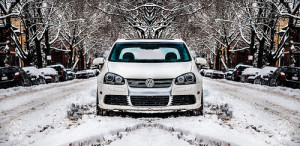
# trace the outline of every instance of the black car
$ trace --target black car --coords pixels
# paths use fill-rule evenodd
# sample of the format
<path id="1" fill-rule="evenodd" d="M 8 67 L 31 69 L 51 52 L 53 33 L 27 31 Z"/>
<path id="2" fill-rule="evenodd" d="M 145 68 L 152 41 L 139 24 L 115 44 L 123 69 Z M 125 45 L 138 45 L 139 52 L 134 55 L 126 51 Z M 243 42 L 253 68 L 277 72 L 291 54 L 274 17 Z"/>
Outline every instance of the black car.
<path id="1" fill-rule="evenodd" d="M 231 80 L 232 77 L 231 77 L 234 70 L 235 69 L 228 69 L 225 73 L 225 78 L 229 80 Z"/>
<path id="2" fill-rule="evenodd" d="M 277 67 L 276 67 L 267 66 L 263 67 L 261 71 L 258 73 L 259 74 L 255 76 L 254 83 L 255 84 L 268 85 L 270 80 L 270 77 L 274 72 L 277 68 Z"/>
<path id="3" fill-rule="evenodd" d="M 68 80 L 68 75 L 63 65 L 50 65 L 52 66 L 47 66 L 47 68 L 51 68 L 55 69 L 58 73 L 59 79 L 59 81 L 64 81 Z"/>
<path id="4" fill-rule="evenodd" d="M 77 71 L 75 75 L 76 77 L 76 79 L 83 79 L 81 78 L 88 79 L 89 77 L 89 75 L 87 71 L 85 70 L 80 70 L 82 71 Z"/>
<path id="5" fill-rule="evenodd" d="M 233 81 L 240 81 L 240 78 L 243 71 L 247 68 L 251 68 L 253 66 L 245 65 L 237 65 L 232 73 L 231 78 Z"/>
<path id="6" fill-rule="evenodd" d="M 270 76 L 270 80 L 269 85 L 272 86 L 286 86 L 296 88 L 300 88 L 300 68 L 293 67 L 289 67 L 283 66 L 285 67 L 278 67 L 278 69 Z"/>
<path id="7" fill-rule="evenodd" d="M 6 88 L 14 86 L 31 86 L 32 84 L 30 76 L 21 68 L 17 66 L 13 66 L 11 67 L 6 67 L 0 68 L 0 88 Z"/>
<path id="8" fill-rule="evenodd" d="M 66 69 L 67 74 L 68 76 L 68 80 L 72 80 L 75 79 L 75 72 L 74 72 L 70 69 Z"/>
<path id="9" fill-rule="evenodd" d="M 33 66 L 28 66 L 30 67 L 23 67 L 22 69 L 30 76 L 32 84 L 35 85 L 44 84 L 46 83 L 44 75 L 42 74 L 40 70 Z"/>

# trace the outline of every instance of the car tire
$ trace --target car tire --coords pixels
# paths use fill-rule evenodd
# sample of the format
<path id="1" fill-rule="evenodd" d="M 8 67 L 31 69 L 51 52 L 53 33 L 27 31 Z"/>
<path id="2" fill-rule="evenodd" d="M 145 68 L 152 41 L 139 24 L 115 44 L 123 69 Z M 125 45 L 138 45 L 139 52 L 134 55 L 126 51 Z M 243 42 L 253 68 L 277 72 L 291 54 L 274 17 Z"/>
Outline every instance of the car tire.
<path id="1" fill-rule="evenodd" d="M 276 88 L 277 86 L 281 86 L 281 82 L 278 80 L 276 80 L 275 84 Z"/>
<path id="2" fill-rule="evenodd" d="M 24 86 L 24 81 L 22 80 L 20 80 L 18 84 L 18 86 Z"/>
<path id="3" fill-rule="evenodd" d="M 204 105 L 203 100 L 203 90 L 202 88 L 201 97 L 201 107 L 192 111 L 191 114 L 194 116 L 203 116 L 203 109 Z M 190 115 L 186 114 L 184 115 L 188 116 Z"/>
<path id="4" fill-rule="evenodd" d="M 101 111 L 98 105 L 99 101 L 98 96 L 98 91 L 97 89 L 96 100 L 96 114 L 97 116 L 100 115 L 100 111 Z"/>

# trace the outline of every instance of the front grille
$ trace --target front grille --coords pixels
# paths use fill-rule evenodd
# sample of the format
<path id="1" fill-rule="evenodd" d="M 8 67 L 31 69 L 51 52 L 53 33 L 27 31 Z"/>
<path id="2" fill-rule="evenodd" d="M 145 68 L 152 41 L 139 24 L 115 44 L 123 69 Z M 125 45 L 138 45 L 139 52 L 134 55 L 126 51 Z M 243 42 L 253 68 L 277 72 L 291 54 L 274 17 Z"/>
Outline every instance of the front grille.
<path id="1" fill-rule="evenodd" d="M 172 105 L 186 105 L 195 104 L 196 102 L 195 96 L 193 95 L 175 95 L 173 96 Z"/>
<path id="2" fill-rule="evenodd" d="M 104 102 L 105 104 L 116 105 L 128 105 L 127 98 L 127 96 L 121 95 L 106 95 L 104 98 Z"/>
<path id="3" fill-rule="evenodd" d="M 168 105 L 169 100 L 169 96 L 131 96 L 131 102 L 133 106 L 164 106 Z"/>
<path id="4" fill-rule="evenodd" d="M 153 87 L 150 88 L 165 88 L 170 87 L 172 83 L 172 79 L 154 79 L 154 83 Z M 146 79 L 128 79 L 127 82 L 128 80 L 128 84 L 130 87 L 137 88 L 148 88 L 145 83 Z"/>

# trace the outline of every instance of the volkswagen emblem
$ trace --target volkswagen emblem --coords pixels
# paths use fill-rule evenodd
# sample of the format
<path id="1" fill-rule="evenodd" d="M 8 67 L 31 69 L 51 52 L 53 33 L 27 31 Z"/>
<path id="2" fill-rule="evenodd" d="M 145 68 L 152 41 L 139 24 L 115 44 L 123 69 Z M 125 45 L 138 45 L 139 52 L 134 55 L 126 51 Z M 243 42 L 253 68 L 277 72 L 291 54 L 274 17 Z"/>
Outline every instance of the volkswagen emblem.
<path id="1" fill-rule="evenodd" d="M 153 87 L 154 85 L 154 80 L 150 78 L 145 81 L 145 85 L 149 88 Z"/>

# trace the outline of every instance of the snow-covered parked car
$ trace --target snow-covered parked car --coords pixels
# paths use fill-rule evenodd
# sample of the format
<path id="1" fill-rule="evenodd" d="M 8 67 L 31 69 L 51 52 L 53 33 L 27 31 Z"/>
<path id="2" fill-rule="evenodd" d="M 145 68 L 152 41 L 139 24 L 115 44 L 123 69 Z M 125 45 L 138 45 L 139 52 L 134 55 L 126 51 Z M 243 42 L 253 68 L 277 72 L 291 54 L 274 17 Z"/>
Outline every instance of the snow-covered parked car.
<path id="1" fill-rule="evenodd" d="M 89 77 L 89 75 L 87 71 L 85 70 L 79 70 L 81 71 L 77 71 L 75 74 L 76 79 L 88 79 Z"/>
<path id="2" fill-rule="evenodd" d="M 211 77 L 211 78 L 222 79 L 224 78 L 224 73 L 221 71 L 217 70 L 213 70 Z"/>
<path id="3" fill-rule="evenodd" d="M 95 77 L 96 75 L 96 70 L 91 69 L 87 69 L 89 70 L 86 70 L 90 78 L 91 77 Z"/>
<path id="4" fill-rule="evenodd" d="M 262 69 L 256 68 L 246 68 L 242 73 L 240 77 L 241 78 L 241 82 L 254 83 L 254 80 L 255 78 L 261 70 Z"/>
<path id="5" fill-rule="evenodd" d="M 66 69 L 67 74 L 68 76 L 68 80 L 72 80 L 75 79 L 75 72 L 74 72 L 70 69 Z"/>
<path id="6" fill-rule="evenodd" d="M 202 67 L 199 72 L 203 77 L 205 72 L 205 71 L 209 69 L 209 67 Z"/>
<path id="7" fill-rule="evenodd" d="M 59 64 L 55 65 L 51 65 L 46 67 L 48 68 L 52 68 L 56 70 L 59 78 L 59 81 L 67 81 L 68 80 L 68 76 L 66 71 L 63 65 Z"/>
<path id="8" fill-rule="evenodd" d="M 234 70 L 235 69 L 228 69 L 225 73 L 225 79 L 231 80 L 232 78 L 232 74 Z"/>
<path id="9" fill-rule="evenodd" d="M 213 70 L 209 69 L 204 71 L 204 76 L 207 77 L 211 77 L 211 76 L 213 72 Z"/>
<path id="10" fill-rule="evenodd" d="M 39 69 L 44 75 L 46 83 L 54 83 L 59 82 L 59 78 L 58 74 L 56 70 L 52 68 L 41 68 Z"/>
<path id="11" fill-rule="evenodd" d="M 265 66 L 265 68 L 264 66 L 255 78 L 254 83 L 254 84 L 269 85 L 270 76 L 277 68 L 278 67 Z"/>
<path id="12" fill-rule="evenodd" d="M 241 75 L 244 70 L 248 68 L 252 68 L 253 66 L 246 65 L 242 64 L 238 64 L 235 68 L 231 76 L 231 79 L 234 81 L 240 81 L 241 79 Z"/>
<path id="13" fill-rule="evenodd" d="M 202 77 L 198 72 L 195 61 L 192 58 L 186 45 L 182 40 L 147 39 L 142 39 L 126 40 L 118 40 L 113 46 L 109 56 L 105 62 L 101 71 L 97 79 L 97 96 L 96 100 L 97 106 L 96 113 L 99 115 L 112 115 L 117 112 L 159 113 L 164 112 L 184 112 L 188 115 L 200 115 L 203 111 L 203 100 Z"/>
<path id="14" fill-rule="evenodd" d="M 35 85 L 44 84 L 46 83 L 44 75 L 42 74 L 40 70 L 33 66 L 29 66 L 27 67 L 23 67 L 23 70 L 26 71 L 29 76 L 30 76 L 32 84 Z"/>

